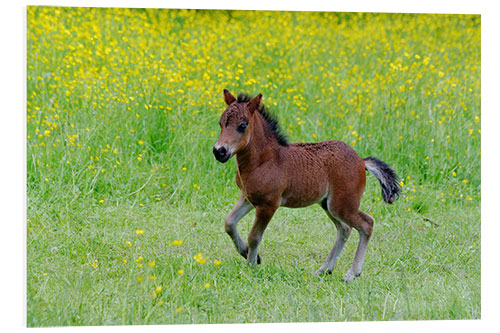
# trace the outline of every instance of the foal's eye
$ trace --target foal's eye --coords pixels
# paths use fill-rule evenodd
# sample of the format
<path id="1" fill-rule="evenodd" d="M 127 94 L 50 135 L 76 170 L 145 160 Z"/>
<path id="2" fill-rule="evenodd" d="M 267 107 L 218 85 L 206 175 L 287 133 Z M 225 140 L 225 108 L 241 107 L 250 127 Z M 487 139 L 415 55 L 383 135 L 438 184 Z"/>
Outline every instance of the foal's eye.
<path id="1" fill-rule="evenodd" d="M 241 132 L 242 133 L 244 132 L 247 126 L 247 124 L 245 123 L 243 123 L 239 125 L 237 129 L 237 131 Z"/>

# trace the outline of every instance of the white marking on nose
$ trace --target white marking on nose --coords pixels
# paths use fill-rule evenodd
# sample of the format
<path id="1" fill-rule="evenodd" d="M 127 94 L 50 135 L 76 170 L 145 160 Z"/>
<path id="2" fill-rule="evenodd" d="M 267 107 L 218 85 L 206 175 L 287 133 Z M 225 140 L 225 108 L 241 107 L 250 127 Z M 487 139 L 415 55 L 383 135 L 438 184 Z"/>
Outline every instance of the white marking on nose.
<path id="1" fill-rule="evenodd" d="M 218 150 L 223 147 L 225 148 L 226 152 L 232 155 L 232 154 L 234 150 L 234 148 L 230 146 L 225 144 L 221 145 L 219 144 L 215 144 L 214 148 L 217 150 Z"/>

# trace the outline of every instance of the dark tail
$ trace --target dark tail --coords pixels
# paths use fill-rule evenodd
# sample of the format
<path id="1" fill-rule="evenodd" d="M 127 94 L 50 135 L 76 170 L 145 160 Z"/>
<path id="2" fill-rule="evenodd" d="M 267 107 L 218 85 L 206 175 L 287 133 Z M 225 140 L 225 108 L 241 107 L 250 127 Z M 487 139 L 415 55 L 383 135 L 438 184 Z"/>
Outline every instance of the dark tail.
<path id="1" fill-rule="evenodd" d="M 366 170 L 373 174 L 379 181 L 382 187 L 382 195 L 384 201 L 390 204 L 394 202 L 399 196 L 401 192 L 401 189 L 399 183 L 399 178 L 393 169 L 384 162 L 376 158 L 369 156 L 371 157 L 364 158 Z"/>

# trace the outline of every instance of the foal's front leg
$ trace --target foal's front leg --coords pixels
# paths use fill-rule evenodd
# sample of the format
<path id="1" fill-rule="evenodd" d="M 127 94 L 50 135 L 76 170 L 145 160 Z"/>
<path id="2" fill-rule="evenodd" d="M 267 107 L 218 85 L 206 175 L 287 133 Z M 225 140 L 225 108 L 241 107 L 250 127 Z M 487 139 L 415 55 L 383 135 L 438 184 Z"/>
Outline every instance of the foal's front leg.
<path id="1" fill-rule="evenodd" d="M 225 230 L 229 235 L 233 241 L 238 251 L 243 257 L 247 258 L 248 248 L 247 244 L 242 240 L 236 228 L 237 224 L 253 207 L 248 201 L 243 194 L 241 194 L 238 201 L 231 212 L 225 217 Z"/>
<path id="2" fill-rule="evenodd" d="M 258 246 L 262 239 L 262 236 L 268 224 L 275 212 L 279 205 L 273 205 L 269 206 L 256 206 L 256 215 L 254 223 L 250 232 L 248 236 L 248 244 L 249 248 L 247 262 L 252 266 L 259 262 L 258 257 Z"/>

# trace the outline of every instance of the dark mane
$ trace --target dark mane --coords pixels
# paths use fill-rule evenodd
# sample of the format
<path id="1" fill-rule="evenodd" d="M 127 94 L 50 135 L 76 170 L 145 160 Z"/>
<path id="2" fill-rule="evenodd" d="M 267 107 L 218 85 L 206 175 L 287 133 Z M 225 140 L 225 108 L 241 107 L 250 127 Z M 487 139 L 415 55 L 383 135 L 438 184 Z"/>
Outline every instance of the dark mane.
<path id="1" fill-rule="evenodd" d="M 275 137 L 280 145 L 284 146 L 288 146 L 288 140 L 285 134 L 282 133 L 278 120 L 275 115 L 271 114 L 263 103 L 258 110 L 263 117 L 266 121 Z M 240 93 L 237 99 L 237 103 L 245 103 L 251 101 L 252 97 L 245 93 Z"/>

